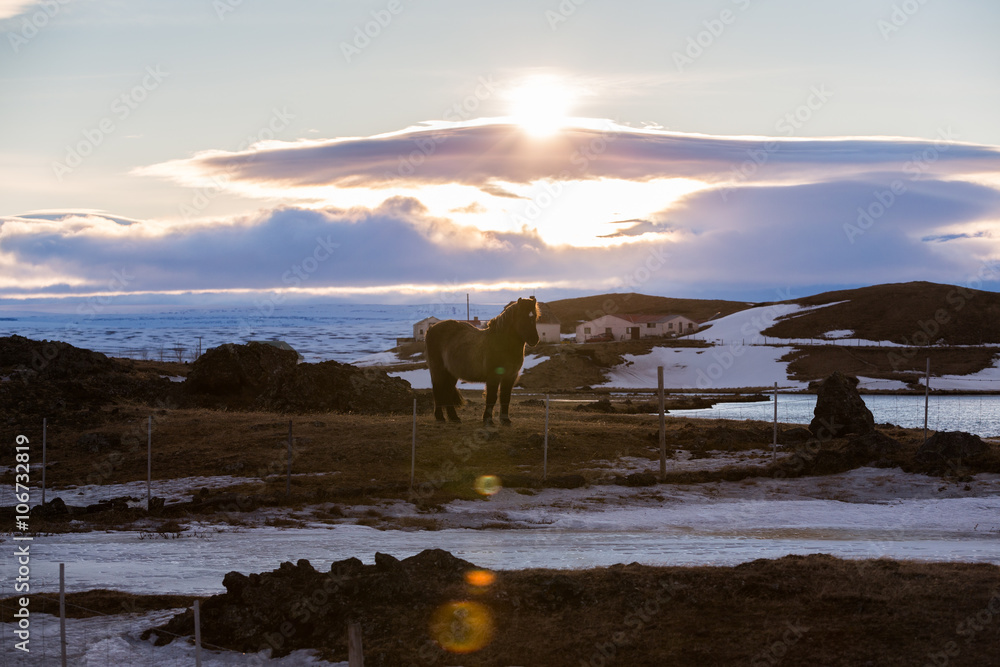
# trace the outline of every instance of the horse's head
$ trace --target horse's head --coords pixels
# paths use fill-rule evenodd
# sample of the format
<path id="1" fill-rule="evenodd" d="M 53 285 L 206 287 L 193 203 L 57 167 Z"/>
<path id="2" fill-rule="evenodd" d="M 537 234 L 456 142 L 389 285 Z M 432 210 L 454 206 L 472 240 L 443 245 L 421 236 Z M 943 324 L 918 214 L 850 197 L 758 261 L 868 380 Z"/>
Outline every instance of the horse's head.
<path id="1" fill-rule="evenodd" d="M 539 341 L 539 336 L 536 325 L 540 313 L 535 297 L 530 297 L 526 299 L 522 298 L 518 298 L 517 302 L 510 305 L 516 309 L 516 316 L 514 320 L 514 327 L 520 338 L 529 345 L 536 345 Z"/>

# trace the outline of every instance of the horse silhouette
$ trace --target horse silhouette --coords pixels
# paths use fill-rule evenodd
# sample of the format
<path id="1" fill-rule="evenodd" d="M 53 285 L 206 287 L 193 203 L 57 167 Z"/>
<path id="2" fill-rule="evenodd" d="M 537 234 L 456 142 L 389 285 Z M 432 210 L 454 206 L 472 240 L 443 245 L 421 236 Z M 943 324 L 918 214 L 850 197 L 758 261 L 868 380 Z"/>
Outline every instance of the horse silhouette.
<path id="1" fill-rule="evenodd" d="M 510 425 L 509 406 L 511 391 L 523 363 L 525 345 L 537 345 L 539 338 L 536 323 L 540 313 L 535 297 L 521 298 L 507 305 L 501 314 L 487 322 L 485 329 L 479 329 L 466 322 L 447 320 L 435 323 L 428 330 L 425 338 L 427 361 L 431 376 L 435 405 L 435 419 L 445 421 L 443 409 L 447 411 L 448 421 L 461 422 L 456 410 L 464 402 L 456 387 L 458 379 L 486 383 L 483 424 L 493 426 L 493 412 L 499 389 L 501 425 Z"/>

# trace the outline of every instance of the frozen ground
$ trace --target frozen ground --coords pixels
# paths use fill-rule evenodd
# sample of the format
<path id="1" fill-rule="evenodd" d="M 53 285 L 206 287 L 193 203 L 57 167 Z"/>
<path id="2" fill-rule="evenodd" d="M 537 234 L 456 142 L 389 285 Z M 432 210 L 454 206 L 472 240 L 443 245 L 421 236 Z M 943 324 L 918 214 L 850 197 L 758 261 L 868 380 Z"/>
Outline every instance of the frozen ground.
<path id="1" fill-rule="evenodd" d="M 657 387 L 657 366 L 664 366 L 665 384 L 669 387 L 706 390 L 754 387 L 772 387 L 776 382 L 781 389 L 804 389 L 808 384 L 788 378 L 787 364 L 779 359 L 793 350 L 794 346 L 814 344 L 815 339 L 783 339 L 765 336 L 761 333 L 783 316 L 799 316 L 809 311 L 835 304 L 812 307 L 804 307 L 788 304 L 776 304 L 769 306 L 751 308 L 713 321 L 708 329 L 692 337 L 714 343 L 712 348 L 654 348 L 650 354 L 625 355 L 626 363 L 611 370 L 603 387 L 635 389 Z M 982 391 L 1000 389 L 1000 359 L 991 367 L 973 375 L 932 377 L 931 388 Z M 843 338 L 853 332 L 839 330 L 825 333 L 827 344 L 899 347 L 896 343 Z M 907 388 L 903 382 L 860 377 L 862 389 L 898 390 Z"/>
<path id="2" fill-rule="evenodd" d="M 439 530 L 383 530 L 351 523 L 331 524 L 312 515 L 323 506 L 286 513 L 303 528 L 285 529 L 262 525 L 274 509 L 246 516 L 252 527 L 238 528 L 228 524 L 194 523 L 176 539 L 130 531 L 76 533 L 38 536 L 32 544 L 33 590 L 55 590 L 59 562 L 67 563 L 67 581 L 72 591 L 102 587 L 149 593 L 212 593 L 222 591 L 222 577 L 230 570 L 253 572 L 274 569 L 281 561 L 307 558 L 318 567 L 328 567 L 332 561 L 355 556 L 371 563 L 377 550 L 403 558 L 427 548 L 443 548 L 484 567 L 511 569 L 530 567 L 578 568 L 636 561 L 655 565 L 730 564 L 791 553 L 829 553 L 855 559 L 883 555 L 898 558 L 1000 562 L 1000 475 L 978 475 L 970 483 L 952 484 L 936 478 L 883 469 L 863 468 L 835 476 L 781 480 L 761 478 L 732 482 L 644 487 L 595 486 L 573 490 L 548 489 L 527 494 L 507 489 L 484 501 L 454 501 L 437 512 L 419 512 L 405 501 L 385 502 L 377 509 L 386 526 L 398 526 L 403 518 L 433 519 Z"/>
<path id="3" fill-rule="evenodd" d="M 827 553 L 846 558 L 885 558 L 1000 563 L 1000 475 L 979 474 L 966 484 L 889 469 L 862 468 L 834 476 L 788 479 L 755 478 L 742 481 L 632 488 L 604 485 L 572 490 L 549 489 L 527 493 L 506 489 L 485 500 L 451 502 L 436 512 L 420 512 L 407 501 L 384 502 L 377 508 L 386 528 L 412 518 L 433 519 L 439 530 L 384 530 L 352 523 L 330 524 L 314 515 L 326 505 L 285 511 L 303 527 L 286 529 L 263 525 L 277 510 L 260 510 L 245 516 L 251 527 L 237 528 L 227 524 L 193 523 L 177 538 L 127 531 L 77 533 L 39 536 L 31 543 L 33 592 L 58 590 L 58 563 L 65 563 L 68 591 L 108 588 L 140 593 L 183 593 L 207 595 L 221 592 L 226 571 L 257 572 L 275 569 L 281 562 L 307 558 L 320 570 L 337 560 L 355 556 L 372 564 L 376 550 L 404 558 L 428 548 L 443 548 L 478 565 L 494 569 L 577 568 L 636 562 L 654 565 L 725 565 L 792 554 Z M 183 641 L 160 649 L 138 639 L 140 632 L 170 616 L 174 611 L 69 621 L 71 665 L 177 665 L 193 663 L 193 649 Z M 58 620 L 37 614 L 33 628 L 37 651 L 28 662 L 5 650 L 2 665 L 58 665 Z M 670 461 L 672 467 L 717 466 L 724 463 L 765 461 L 770 455 L 764 450 L 703 459 Z M 204 665 L 247 664 L 248 655 L 211 651 L 204 656 Z M 657 462 L 637 457 L 617 462 L 613 473 L 657 468 Z M 12 595 L 12 559 L 4 559 L 0 596 Z M 280 661 L 260 661 L 280 665 L 321 664 L 304 651 Z M 1 638 L 9 647 L 14 626 L 4 623 Z M 366 508 L 345 508 L 345 515 L 360 515 Z M 0 537 L 11 548 L 10 535 Z"/>
<path id="4" fill-rule="evenodd" d="M 155 647 L 152 641 L 142 641 L 140 637 L 144 630 L 162 624 L 183 610 L 176 609 L 139 614 L 129 614 L 83 619 L 67 618 L 67 664 L 82 667 L 147 667 L 188 667 L 195 664 L 195 650 L 192 642 L 175 641 L 164 647 Z M 59 617 L 47 614 L 36 614 L 31 617 L 30 654 L 22 654 L 11 647 L 15 642 L 12 624 L 2 623 L 3 650 L 0 654 L 0 664 L 4 667 L 57 667 L 61 665 L 60 650 Z M 303 650 L 294 652 L 283 658 L 270 660 L 266 651 L 253 655 L 223 650 L 213 650 L 203 646 L 201 657 L 203 667 L 233 667 L 257 664 L 279 667 L 296 667 L 300 665 L 323 665 L 327 667 L 347 667 L 347 663 L 331 663 L 313 658 L 313 651 Z"/>

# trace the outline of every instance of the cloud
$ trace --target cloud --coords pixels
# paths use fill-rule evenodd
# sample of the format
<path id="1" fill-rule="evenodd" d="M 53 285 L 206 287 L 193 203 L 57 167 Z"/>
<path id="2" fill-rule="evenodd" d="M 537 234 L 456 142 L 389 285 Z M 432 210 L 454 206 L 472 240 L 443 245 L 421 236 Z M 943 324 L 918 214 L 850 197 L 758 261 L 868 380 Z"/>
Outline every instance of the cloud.
<path id="1" fill-rule="evenodd" d="M 401 185 L 454 183 L 492 189 L 503 183 L 529 183 L 543 179 L 565 180 L 610 178 L 644 181 L 667 178 L 688 178 L 715 184 L 741 185 L 778 179 L 793 182 L 819 181 L 881 171 L 964 174 L 999 171 L 1000 152 L 995 147 L 961 143 L 946 129 L 938 141 L 892 138 L 801 139 L 758 137 L 718 137 L 624 127 L 608 121 L 592 120 L 562 130 L 551 138 L 539 139 L 510 122 L 439 123 L 384 135 L 316 141 L 260 143 L 243 152 L 205 151 L 192 157 L 142 168 L 139 173 L 168 177 L 187 184 L 202 184 L 207 179 L 223 177 L 230 182 L 284 187 L 292 197 L 295 189 L 320 186 L 382 188 Z"/>
<path id="2" fill-rule="evenodd" d="M 0 0 L 0 20 L 17 16 L 27 11 L 33 6 L 40 3 L 35 0 Z"/>
<path id="3" fill-rule="evenodd" d="M 617 290 L 679 295 L 736 296 L 807 285 L 847 286 L 915 280 L 962 283 L 982 264 L 1000 258 L 1000 243 L 992 232 L 1000 215 L 1000 156 L 995 147 L 893 138 L 787 139 L 711 137 L 598 125 L 571 129 L 542 142 L 503 122 L 425 128 L 375 137 L 316 142 L 266 143 L 242 153 L 207 153 L 142 169 L 193 185 L 210 178 L 217 188 L 237 190 L 262 187 L 285 204 L 240 216 L 189 221 L 136 220 L 94 211 L 36 213 L 0 220 L 0 295 L 107 291 L 121 275 L 119 291 L 146 292 L 272 290 L 328 295 L 414 293 L 502 286 L 553 291 L 602 292 Z M 419 145 L 423 162 L 386 174 Z M 573 161 L 585 148 L 592 154 L 577 171 Z"/>

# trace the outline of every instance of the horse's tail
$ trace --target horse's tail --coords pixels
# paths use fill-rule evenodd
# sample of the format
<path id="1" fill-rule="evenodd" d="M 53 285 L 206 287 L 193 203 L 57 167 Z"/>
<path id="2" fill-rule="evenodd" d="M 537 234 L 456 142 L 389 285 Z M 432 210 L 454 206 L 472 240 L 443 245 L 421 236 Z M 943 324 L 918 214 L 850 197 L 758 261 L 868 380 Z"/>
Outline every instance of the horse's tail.
<path id="1" fill-rule="evenodd" d="M 443 347 L 446 336 L 446 328 L 439 325 L 447 323 L 443 322 L 431 326 L 428 330 L 425 337 L 425 350 L 426 358 L 431 377 L 433 393 L 436 406 L 451 406 L 460 407 L 465 401 L 457 389 L 457 377 L 448 370 L 444 360 Z"/>

